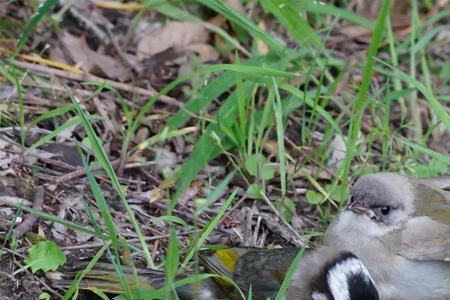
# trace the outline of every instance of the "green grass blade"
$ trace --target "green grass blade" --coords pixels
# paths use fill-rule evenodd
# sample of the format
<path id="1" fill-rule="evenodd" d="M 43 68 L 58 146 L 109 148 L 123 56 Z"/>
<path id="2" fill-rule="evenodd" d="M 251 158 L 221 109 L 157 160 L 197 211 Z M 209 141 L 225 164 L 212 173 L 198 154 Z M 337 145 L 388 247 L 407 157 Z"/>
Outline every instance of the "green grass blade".
<path id="1" fill-rule="evenodd" d="M 262 0 L 263 7 L 277 18 L 280 23 L 284 25 L 292 37 L 301 45 L 305 44 L 310 45 L 321 46 L 321 40 L 316 32 L 291 4 L 292 3 L 281 0 Z"/>
<path id="2" fill-rule="evenodd" d="M 15 50 L 13 54 L 10 58 L 12 60 L 20 51 L 23 47 L 27 41 L 30 34 L 35 28 L 39 22 L 44 18 L 59 1 L 57 0 L 46 0 L 40 4 L 35 15 L 34 13 L 27 23 L 20 37 L 17 45 Z"/>
<path id="3" fill-rule="evenodd" d="M 142 233 L 140 226 L 137 222 L 134 214 L 128 204 L 126 197 L 112 166 L 102 146 L 100 141 L 90 123 L 88 116 L 81 107 L 77 100 L 71 93 L 68 88 L 68 93 L 76 107 L 79 116 L 80 116 L 90 142 L 91 148 L 95 155 L 95 156 L 110 179 L 115 190 L 130 219 L 130 222 L 133 224 L 136 234 L 143 249 L 145 259 L 150 267 L 154 268 L 153 260 Z"/>
<path id="4" fill-rule="evenodd" d="M 366 100 L 372 75 L 372 72 L 379 46 L 384 33 L 384 29 L 387 17 L 389 13 L 391 5 L 391 0 L 383 0 L 378 18 L 377 18 L 372 38 L 367 55 L 367 60 L 364 68 L 362 81 L 352 109 L 353 116 L 350 122 L 347 145 L 347 149 L 345 155 L 340 172 L 340 178 L 347 182 L 349 175 L 351 161 L 352 161 L 355 154 L 357 139 L 360 131 L 363 112 L 366 104 Z"/>
<path id="5" fill-rule="evenodd" d="M 416 79 L 405 73 L 399 69 L 392 66 L 385 62 L 381 61 L 379 62 L 383 64 L 393 70 L 393 72 L 387 71 L 377 67 L 377 71 L 384 74 L 400 78 L 401 80 L 411 84 L 413 88 L 415 88 L 423 94 L 430 104 L 433 110 L 441 121 L 444 123 L 448 130 L 450 130 L 450 117 L 443 106 L 436 97 L 433 92 L 432 89 L 426 86 L 422 83 Z"/>
<path id="6" fill-rule="evenodd" d="M 212 192 L 208 194 L 206 201 L 201 207 L 196 210 L 196 216 L 198 216 L 212 204 L 218 200 L 220 196 L 224 193 L 228 185 L 231 181 L 235 175 L 236 171 L 233 171 L 227 175 L 217 186 Z"/>
<path id="7" fill-rule="evenodd" d="M 397 140 L 418 152 L 419 152 L 429 156 L 446 162 L 450 165 L 450 157 L 447 155 L 434 151 L 427 147 L 416 143 L 414 143 L 406 139 L 401 138 Z"/>
<path id="8" fill-rule="evenodd" d="M 206 6 L 227 18 L 232 22 L 241 27 L 254 37 L 260 39 L 279 55 L 284 55 L 285 49 L 283 45 L 265 32 L 246 17 L 238 13 L 229 7 L 225 5 L 220 1 L 216 0 L 193 0 L 205 6 Z"/>
<path id="9" fill-rule="evenodd" d="M 184 269 L 197 251 L 198 251 L 214 228 L 215 228 L 227 210 L 234 200 L 237 194 L 238 189 L 235 189 L 227 199 L 218 212 L 211 221 L 208 222 L 200 236 L 186 256 L 185 259 L 180 268 L 180 270 L 184 270 Z"/>
<path id="10" fill-rule="evenodd" d="M 180 196 L 186 189 L 201 169 L 210 160 L 221 153 L 221 148 L 217 146 L 215 141 L 212 137 L 213 131 L 220 139 L 224 139 L 224 134 L 221 128 L 218 124 L 210 124 L 204 133 L 201 135 L 189 157 L 183 165 L 180 171 L 181 176 L 178 179 L 176 192 L 169 203 L 168 208 L 170 210 L 174 208 Z M 229 127 L 235 122 L 237 115 L 236 105 L 237 97 L 237 92 L 235 91 L 227 98 L 220 108 L 217 114 L 219 119 L 224 123 L 225 127 Z M 248 94 L 253 90 L 254 84 L 247 82 L 243 85 L 244 94 Z"/>
<path id="11" fill-rule="evenodd" d="M 82 232 L 95 237 L 96 237 L 103 240 L 104 236 L 98 235 L 96 232 L 86 228 L 84 225 L 79 225 L 75 223 L 61 219 L 53 215 L 40 210 L 37 210 L 31 207 L 23 205 L 20 205 L 20 209 L 21 209 L 28 212 L 33 214 L 43 219 L 46 219 L 52 222 L 58 223 L 65 226 L 66 227 L 72 229 L 72 230 Z"/>
<path id="12" fill-rule="evenodd" d="M 292 277 L 297 269 L 300 262 L 303 256 L 305 251 L 305 247 L 302 247 L 291 264 L 286 275 L 280 288 L 276 296 L 275 300 L 280 300 L 284 299 L 284 297 L 291 282 Z"/>
<path id="13" fill-rule="evenodd" d="M 322 14 L 329 16 L 334 16 L 340 18 L 345 19 L 349 21 L 373 31 L 374 27 L 374 23 L 348 10 L 336 7 L 332 5 L 327 4 L 322 1 L 300 0 L 288 0 L 289 4 L 293 7 L 297 7 L 297 12 L 301 12 L 306 11 L 311 13 Z"/>
<path id="14" fill-rule="evenodd" d="M 273 78 L 273 88 L 275 96 L 275 100 L 273 104 L 273 108 L 275 116 L 277 137 L 278 151 L 279 168 L 281 185 L 282 197 L 286 197 L 287 188 L 286 183 L 287 179 L 286 166 L 286 156 L 284 142 L 284 125 L 281 98 L 280 96 L 277 82 Z"/>

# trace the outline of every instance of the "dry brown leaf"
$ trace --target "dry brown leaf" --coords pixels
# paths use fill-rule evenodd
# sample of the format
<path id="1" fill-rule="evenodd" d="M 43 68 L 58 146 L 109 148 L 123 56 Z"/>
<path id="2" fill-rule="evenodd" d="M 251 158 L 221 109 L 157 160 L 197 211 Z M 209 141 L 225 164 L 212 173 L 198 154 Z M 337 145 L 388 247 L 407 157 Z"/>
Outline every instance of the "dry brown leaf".
<path id="1" fill-rule="evenodd" d="M 62 41 L 66 47 L 72 59 L 79 67 L 85 71 L 95 75 L 105 76 L 123 81 L 129 78 L 129 72 L 124 66 L 109 56 L 95 52 L 88 45 L 84 37 L 77 37 L 65 32 L 62 38 Z"/>
<path id="2" fill-rule="evenodd" d="M 371 20 L 375 20 L 379 13 L 381 6 L 381 0 L 374 0 L 370 1 L 364 0 L 356 0 L 349 6 L 354 6 L 356 14 Z M 394 18 L 394 23 L 399 17 L 406 16 L 409 12 L 409 7 L 410 2 L 403 0 L 393 0 L 391 13 Z"/>
<path id="3" fill-rule="evenodd" d="M 215 48 L 210 45 L 206 44 L 191 44 L 193 45 L 188 45 L 185 49 L 191 50 L 198 54 L 202 62 L 213 62 L 218 60 L 219 58 L 219 54 Z"/>
<path id="4" fill-rule="evenodd" d="M 147 58 L 173 47 L 174 48 L 182 48 L 192 44 L 205 43 L 208 39 L 208 31 L 200 24 L 192 22 L 168 22 L 165 27 L 151 35 L 145 37 L 138 43 L 137 52 L 138 57 L 141 59 Z"/>
<path id="5" fill-rule="evenodd" d="M 228 6 L 234 10 L 240 13 L 240 14 L 244 14 L 245 12 L 245 10 L 240 0 L 225 0 L 223 1 L 226 6 Z"/>
<path id="6" fill-rule="evenodd" d="M 381 0 L 375 0 L 371 1 L 363 0 L 354 0 L 348 7 L 349 10 L 354 10 L 356 14 L 365 18 L 373 21 L 377 18 L 380 11 L 381 5 Z M 393 17 L 393 25 L 394 27 L 402 24 L 409 20 L 409 13 L 410 9 L 409 5 L 409 1 L 401 0 L 393 0 L 392 8 L 391 13 Z M 369 42 L 370 36 L 370 30 L 358 25 L 349 24 L 342 26 L 338 29 L 338 32 L 345 35 L 350 38 L 362 39 Z"/>
<path id="7" fill-rule="evenodd" d="M 267 44 L 261 40 L 260 39 L 256 39 L 256 46 L 259 54 L 263 55 L 267 54 L 270 50 Z M 265 31 L 267 30 L 267 26 L 265 20 L 264 22 L 263 20 L 258 23 L 258 27 Z"/>

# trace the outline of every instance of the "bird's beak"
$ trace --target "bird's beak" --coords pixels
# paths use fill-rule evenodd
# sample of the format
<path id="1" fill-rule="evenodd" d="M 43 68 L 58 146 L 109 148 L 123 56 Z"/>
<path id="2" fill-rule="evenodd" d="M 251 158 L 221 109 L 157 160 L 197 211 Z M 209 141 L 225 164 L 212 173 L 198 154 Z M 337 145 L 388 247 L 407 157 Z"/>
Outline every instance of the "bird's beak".
<path id="1" fill-rule="evenodd" d="M 347 210 L 349 210 L 357 214 L 363 214 L 376 221 L 378 221 L 378 218 L 374 211 L 366 207 L 362 204 L 356 201 L 347 206 Z"/>

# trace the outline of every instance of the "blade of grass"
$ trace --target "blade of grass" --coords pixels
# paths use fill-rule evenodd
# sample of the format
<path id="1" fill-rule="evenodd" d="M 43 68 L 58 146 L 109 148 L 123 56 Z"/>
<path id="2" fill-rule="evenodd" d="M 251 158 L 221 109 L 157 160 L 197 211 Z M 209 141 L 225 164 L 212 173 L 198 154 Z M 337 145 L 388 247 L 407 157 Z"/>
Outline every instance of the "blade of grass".
<path id="1" fill-rule="evenodd" d="M 198 216 L 212 204 L 218 200 L 219 198 L 224 192 L 230 182 L 233 178 L 236 172 L 237 171 L 233 171 L 227 175 L 217 186 L 211 193 L 209 193 L 205 202 L 201 207 L 196 210 L 196 216 Z"/>
<path id="2" fill-rule="evenodd" d="M 110 244 L 106 244 L 101 247 L 90 261 L 84 270 L 80 273 L 77 276 L 72 282 L 71 286 L 69 287 L 64 295 L 63 300 L 67 300 L 72 297 L 73 300 L 78 299 L 78 287 L 81 281 L 86 275 L 94 266 L 97 262 L 103 255 L 109 245 Z"/>
<path id="3" fill-rule="evenodd" d="M 358 15 L 348 10 L 339 8 L 332 5 L 327 4 L 322 1 L 300 0 L 288 0 L 292 7 L 296 7 L 298 12 L 306 11 L 311 13 L 324 14 L 328 16 L 333 16 L 344 19 L 364 27 L 372 31 L 373 31 L 374 27 L 374 23 L 370 21 L 365 18 Z"/>
<path id="4" fill-rule="evenodd" d="M 195 97 L 190 100 L 174 115 L 169 118 L 167 124 L 170 129 L 175 129 L 184 125 L 193 114 L 197 114 L 209 104 L 216 99 L 222 94 L 229 90 L 235 82 L 236 74 L 230 71 L 226 71 L 215 79 L 209 82 L 205 86 Z M 268 57 L 260 57 L 245 62 L 243 65 L 260 65 L 268 62 Z"/>
<path id="5" fill-rule="evenodd" d="M 194 255 L 200 248 L 206 240 L 209 235 L 212 231 L 217 225 L 227 210 L 234 200 L 237 194 L 238 189 L 235 189 L 227 199 L 222 206 L 216 216 L 210 221 L 205 226 L 200 236 L 188 253 L 179 269 L 181 271 L 185 269 L 187 265 L 187 263 L 191 260 Z"/>
<path id="6" fill-rule="evenodd" d="M 171 199 L 168 206 L 169 211 L 174 208 L 180 196 L 186 189 L 204 165 L 210 160 L 221 153 L 221 149 L 216 144 L 214 138 L 210 135 L 214 132 L 220 139 L 224 139 L 224 134 L 219 125 L 220 124 L 210 124 L 206 130 L 197 141 L 195 146 L 189 157 L 183 165 L 180 171 L 181 176 L 179 176 L 177 185 L 176 192 Z M 225 100 L 217 113 L 219 120 L 229 127 L 235 122 L 237 113 L 236 108 L 237 92 L 235 91 Z M 246 94 L 250 93 L 255 85 L 246 81 L 243 87 Z M 229 148 L 230 146 L 224 145 Z"/>
<path id="7" fill-rule="evenodd" d="M 434 151 L 427 147 L 419 144 L 414 143 L 408 140 L 403 138 L 399 138 L 398 141 L 421 153 L 428 155 L 431 157 L 444 161 L 450 164 L 450 157 L 447 155 Z"/>
<path id="8" fill-rule="evenodd" d="M 416 46 L 417 25 L 419 24 L 420 20 L 418 9 L 417 0 L 411 0 L 411 20 L 410 43 L 410 47 L 409 51 L 410 59 L 410 77 L 416 80 L 416 57 L 417 53 L 413 50 L 417 47 Z M 422 123 L 419 110 L 418 103 L 417 92 L 413 91 L 410 97 L 408 102 L 409 108 L 409 114 L 411 115 L 411 119 L 413 130 L 413 135 L 417 141 L 419 139 L 422 137 Z M 410 88 L 414 87 L 412 82 L 406 82 Z"/>
<path id="9" fill-rule="evenodd" d="M 367 55 L 367 60 L 364 68 L 362 80 L 359 90 L 352 109 L 353 115 L 350 121 L 346 152 L 338 177 L 342 179 L 346 184 L 348 181 L 348 174 L 349 176 L 351 162 L 355 154 L 356 146 L 357 141 L 361 126 L 363 112 L 366 104 L 367 93 L 368 93 L 373 68 L 380 43 L 384 33 L 384 28 L 387 16 L 389 15 L 391 4 L 391 0 L 383 0 L 379 15 L 376 21 L 375 27 Z M 334 182 L 332 190 L 334 190 L 337 181 Z"/>
<path id="10" fill-rule="evenodd" d="M 81 119 L 77 116 L 67 120 L 65 123 L 58 127 L 48 134 L 44 136 L 37 141 L 33 144 L 26 150 L 25 154 L 27 154 L 58 136 L 60 133 L 67 129 L 71 127 L 75 127 L 81 123 Z M 97 119 L 98 120 L 103 119 L 102 117 L 96 116 L 92 116 L 93 120 Z M 26 130 L 28 131 L 29 126 Z"/>
<path id="11" fill-rule="evenodd" d="M 414 88 L 421 92 L 426 99 L 427 99 L 431 106 L 433 110 L 441 121 L 444 123 L 448 130 L 450 130 L 450 117 L 446 110 L 436 97 L 433 92 L 433 90 L 414 78 L 413 78 L 399 69 L 394 67 L 383 61 L 379 60 L 379 62 L 391 69 L 394 72 L 390 72 L 381 68 L 377 68 L 376 71 L 386 75 L 392 76 L 392 77 L 396 76 L 402 80 L 411 84 L 413 89 Z"/>
<path id="12" fill-rule="evenodd" d="M 169 244 L 166 257 L 164 266 L 165 268 L 165 285 L 174 288 L 171 290 L 175 291 L 174 285 L 174 281 L 177 274 L 178 267 L 180 256 L 180 251 L 178 246 L 176 232 L 175 228 L 171 225 L 170 231 L 170 235 Z"/>
<path id="13" fill-rule="evenodd" d="M 231 44 L 237 49 L 246 55 L 251 57 L 251 54 L 234 38 L 223 29 L 211 23 L 206 22 L 195 16 L 191 14 L 186 10 L 183 10 L 173 5 L 165 3 L 166 4 L 156 6 L 153 8 L 160 13 L 164 15 L 168 16 L 174 19 L 195 22 L 197 22 L 209 30 L 215 33 Z"/>
<path id="14" fill-rule="evenodd" d="M 101 189 L 91 171 L 87 163 L 86 159 L 82 157 L 84 167 L 87 177 L 89 183 L 95 200 L 101 216 L 104 221 L 108 231 L 108 235 L 111 241 L 115 256 L 110 256 L 110 258 L 115 267 L 116 272 L 119 276 L 119 280 L 122 287 L 126 296 L 130 299 L 132 299 L 131 289 L 130 288 L 127 281 L 125 279 L 124 274 L 121 268 L 120 262 L 119 243 L 120 234 L 115 227 L 115 223 L 111 214 L 109 210 L 109 206 L 105 198 Z"/>
<path id="15" fill-rule="evenodd" d="M 90 142 L 91 148 L 95 155 L 95 156 L 110 179 L 114 188 L 117 193 L 122 204 L 126 211 L 135 230 L 144 253 L 145 258 L 149 267 L 154 268 L 153 260 L 144 238 L 139 225 L 137 222 L 133 212 L 129 206 L 122 188 L 111 164 L 102 146 L 100 141 L 90 123 L 90 119 L 79 104 L 76 98 L 72 95 L 71 91 L 67 87 L 67 91 L 76 107 L 79 116 L 80 116 Z"/>
<path id="16" fill-rule="evenodd" d="M 272 37 L 265 32 L 246 17 L 238 13 L 221 2 L 217 0 L 193 0 L 196 2 L 208 7 L 228 19 L 232 22 L 241 27 L 245 30 L 252 36 L 261 40 L 265 43 L 280 56 L 284 55 L 285 48 L 282 44 Z"/>
<path id="17" fill-rule="evenodd" d="M 103 237 L 98 235 L 96 232 L 86 228 L 85 226 L 61 219 L 51 214 L 38 210 L 36 210 L 31 207 L 23 205 L 20 205 L 20 209 L 21 209 L 28 212 L 33 214 L 39 217 L 39 218 L 46 219 L 52 222 L 58 223 L 62 225 L 75 231 L 79 231 L 98 238 L 101 239 L 105 237 Z"/>
<path id="18" fill-rule="evenodd" d="M 288 270 L 280 288 L 276 296 L 275 300 L 280 300 L 284 299 L 284 295 L 285 295 L 290 284 L 292 277 L 297 269 L 300 262 L 303 256 L 305 251 L 305 247 L 302 247 L 292 262 Z"/>
<path id="19" fill-rule="evenodd" d="M 296 11 L 291 3 L 284 0 L 262 0 L 261 2 L 266 11 L 268 11 L 274 15 L 278 20 L 288 31 L 293 38 L 301 45 L 305 43 L 309 46 L 312 45 L 317 46 L 321 46 L 321 40 L 316 32 L 300 14 Z"/>
<path id="20" fill-rule="evenodd" d="M 17 45 L 15 50 L 13 54 L 10 58 L 11 62 L 20 51 L 23 47 L 27 41 L 30 34 L 32 30 L 34 30 L 38 23 L 40 21 L 51 11 L 52 7 L 56 5 L 60 1 L 56 0 L 46 0 L 40 4 L 36 12 L 30 19 L 27 23 L 20 37 Z"/>
<path id="21" fill-rule="evenodd" d="M 305 97 L 305 94 L 293 86 L 288 84 L 281 84 L 279 89 L 285 90 L 285 91 L 290 93 L 306 103 L 306 104 L 315 109 L 316 113 L 320 114 L 333 128 L 339 135 L 343 136 L 342 130 L 334 120 L 334 119 L 326 110 L 319 106 L 315 105 L 315 104 L 309 97 Z M 301 106 L 301 102 L 297 104 Z"/>
<path id="22" fill-rule="evenodd" d="M 281 102 L 281 98 L 279 92 L 278 85 L 275 79 L 273 77 L 273 88 L 275 96 L 275 100 L 273 103 L 273 110 L 275 115 L 277 138 L 278 152 L 279 168 L 282 194 L 283 200 L 286 195 L 287 188 L 286 183 L 287 174 L 286 171 L 286 156 L 284 142 L 284 127 L 282 107 Z"/>

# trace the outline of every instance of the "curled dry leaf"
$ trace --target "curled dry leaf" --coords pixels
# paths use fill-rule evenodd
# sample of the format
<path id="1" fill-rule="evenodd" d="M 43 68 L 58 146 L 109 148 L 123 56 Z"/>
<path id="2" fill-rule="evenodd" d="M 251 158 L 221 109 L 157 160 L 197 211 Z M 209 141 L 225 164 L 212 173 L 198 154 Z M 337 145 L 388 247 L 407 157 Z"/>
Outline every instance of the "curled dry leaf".
<path id="1" fill-rule="evenodd" d="M 205 43 L 208 39 L 208 31 L 200 24 L 192 22 L 169 22 L 162 29 L 150 35 L 145 37 L 138 43 L 137 52 L 138 57 L 141 59 L 147 58 L 173 47 L 180 49 L 192 44 Z"/>
<path id="2" fill-rule="evenodd" d="M 66 47 L 73 61 L 83 70 L 92 74 L 117 79 L 124 81 L 129 78 L 129 71 L 120 63 L 111 57 L 94 51 L 89 47 L 84 37 L 77 37 L 65 32 L 62 37 L 62 41 Z"/>
<path id="3" fill-rule="evenodd" d="M 215 48 L 210 45 L 206 44 L 193 44 L 188 46 L 185 48 L 198 54 L 202 62 L 213 62 L 218 60 L 219 58 L 219 54 Z"/>

